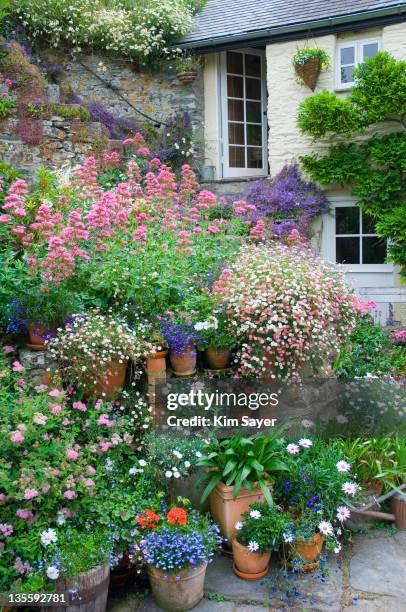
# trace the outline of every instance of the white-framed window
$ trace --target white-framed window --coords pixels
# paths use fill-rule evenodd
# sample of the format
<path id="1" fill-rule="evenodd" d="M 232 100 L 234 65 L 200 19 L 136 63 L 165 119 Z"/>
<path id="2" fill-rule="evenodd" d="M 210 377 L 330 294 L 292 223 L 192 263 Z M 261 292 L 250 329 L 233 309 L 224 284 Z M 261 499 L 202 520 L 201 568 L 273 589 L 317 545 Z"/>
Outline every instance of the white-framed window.
<path id="1" fill-rule="evenodd" d="M 368 58 L 376 55 L 381 48 L 381 42 L 378 37 L 373 39 L 364 39 L 352 41 L 343 41 L 337 45 L 336 54 L 336 85 L 337 89 L 347 89 L 354 85 L 354 81 L 353 74 L 356 67 Z"/>
<path id="2" fill-rule="evenodd" d="M 222 137 L 222 173 L 225 178 L 229 177 L 264 176 L 268 174 L 267 144 L 266 89 L 265 53 L 261 50 L 249 49 L 239 50 L 221 53 L 221 115 Z"/>

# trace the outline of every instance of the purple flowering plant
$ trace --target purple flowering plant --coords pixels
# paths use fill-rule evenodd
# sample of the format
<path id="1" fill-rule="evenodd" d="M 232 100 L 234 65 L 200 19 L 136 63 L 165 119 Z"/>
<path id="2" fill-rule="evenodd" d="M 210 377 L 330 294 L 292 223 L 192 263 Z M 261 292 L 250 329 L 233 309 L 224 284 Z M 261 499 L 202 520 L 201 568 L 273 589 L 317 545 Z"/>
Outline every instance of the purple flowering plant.
<path id="1" fill-rule="evenodd" d="M 166 314 L 161 319 L 161 323 L 160 330 L 164 338 L 167 345 L 174 354 L 181 355 L 194 346 L 201 340 L 200 335 L 194 328 L 192 321 L 187 319 L 183 319 L 178 316 L 173 316 Z"/>
<path id="2" fill-rule="evenodd" d="M 273 235 L 284 238 L 294 229 L 297 229 L 302 236 L 309 237 L 310 223 L 315 216 L 327 211 L 329 207 L 328 201 L 324 193 L 315 183 L 305 180 L 296 161 L 286 164 L 274 178 L 257 180 L 251 183 L 246 190 L 245 196 L 248 203 L 255 205 L 257 210 L 252 214 L 254 222 L 261 218 L 268 218 L 272 221 L 270 228 Z"/>

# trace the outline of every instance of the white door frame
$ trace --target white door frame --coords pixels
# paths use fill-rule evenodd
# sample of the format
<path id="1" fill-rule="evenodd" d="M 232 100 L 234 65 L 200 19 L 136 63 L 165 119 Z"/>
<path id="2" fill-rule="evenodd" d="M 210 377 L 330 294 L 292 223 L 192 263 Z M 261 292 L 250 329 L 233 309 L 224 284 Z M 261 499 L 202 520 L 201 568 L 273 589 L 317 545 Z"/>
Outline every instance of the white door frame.
<path id="1" fill-rule="evenodd" d="M 220 110 L 221 142 L 221 156 L 222 178 L 232 178 L 259 177 L 268 175 L 268 153 L 267 140 L 268 136 L 267 119 L 267 97 L 266 74 L 266 56 L 265 51 L 255 49 L 246 48 L 234 50 L 238 53 L 245 53 L 253 55 L 257 55 L 261 57 L 261 107 L 262 129 L 262 150 L 263 168 L 230 168 L 229 163 L 228 120 L 227 85 L 227 52 L 220 53 L 220 94 L 219 98 Z M 245 74 L 244 77 L 244 101 L 246 100 L 245 91 Z M 247 125 L 245 118 L 245 109 L 244 112 L 244 126 Z"/>

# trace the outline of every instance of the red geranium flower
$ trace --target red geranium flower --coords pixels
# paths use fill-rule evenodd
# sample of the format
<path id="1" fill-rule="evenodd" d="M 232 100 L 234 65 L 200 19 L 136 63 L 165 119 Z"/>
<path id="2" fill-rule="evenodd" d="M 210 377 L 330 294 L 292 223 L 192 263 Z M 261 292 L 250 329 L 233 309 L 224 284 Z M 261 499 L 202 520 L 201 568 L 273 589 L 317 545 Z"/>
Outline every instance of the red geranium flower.
<path id="1" fill-rule="evenodd" d="M 137 516 L 136 520 L 138 525 L 143 529 L 150 528 L 155 529 L 160 519 L 158 515 L 151 510 L 147 509 Z"/>
<path id="2" fill-rule="evenodd" d="M 180 525 L 185 525 L 187 521 L 187 513 L 185 509 L 181 508 L 173 508 L 168 512 L 167 517 L 168 523 Z"/>

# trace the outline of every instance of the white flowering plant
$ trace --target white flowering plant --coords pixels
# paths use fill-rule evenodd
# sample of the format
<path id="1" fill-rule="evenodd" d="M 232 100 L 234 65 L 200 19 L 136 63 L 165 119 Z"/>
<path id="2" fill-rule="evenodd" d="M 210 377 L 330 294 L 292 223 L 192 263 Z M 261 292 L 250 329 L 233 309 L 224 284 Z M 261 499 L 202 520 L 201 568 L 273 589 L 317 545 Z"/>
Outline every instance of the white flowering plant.
<path id="1" fill-rule="evenodd" d="M 67 46 L 77 53 L 90 48 L 101 50 L 134 58 L 142 65 L 148 64 L 158 57 L 169 56 L 171 52 L 168 47 L 191 28 L 194 9 L 193 3 L 188 0 L 111 0 L 107 3 L 102 0 L 21 0 L 10 5 L 9 17 L 14 24 L 22 25 L 33 42 L 55 47 Z"/>
<path id="2" fill-rule="evenodd" d="M 266 503 L 255 503 L 250 506 L 249 510 L 242 515 L 242 520 L 237 522 L 235 526 L 237 540 L 252 552 L 264 553 L 273 550 L 278 550 L 283 540 L 282 534 L 287 531 L 291 522 L 291 516 L 275 504 L 271 507 Z"/>
<path id="3" fill-rule="evenodd" d="M 199 436 L 181 437 L 158 435 L 152 432 L 145 438 L 146 448 L 146 463 L 154 469 L 157 479 L 163 482 L 167 482 L 176 479 L 184 478 L 195 472 L 197 468 L 197 464 L 207 447 L 203 438 Z"/>

